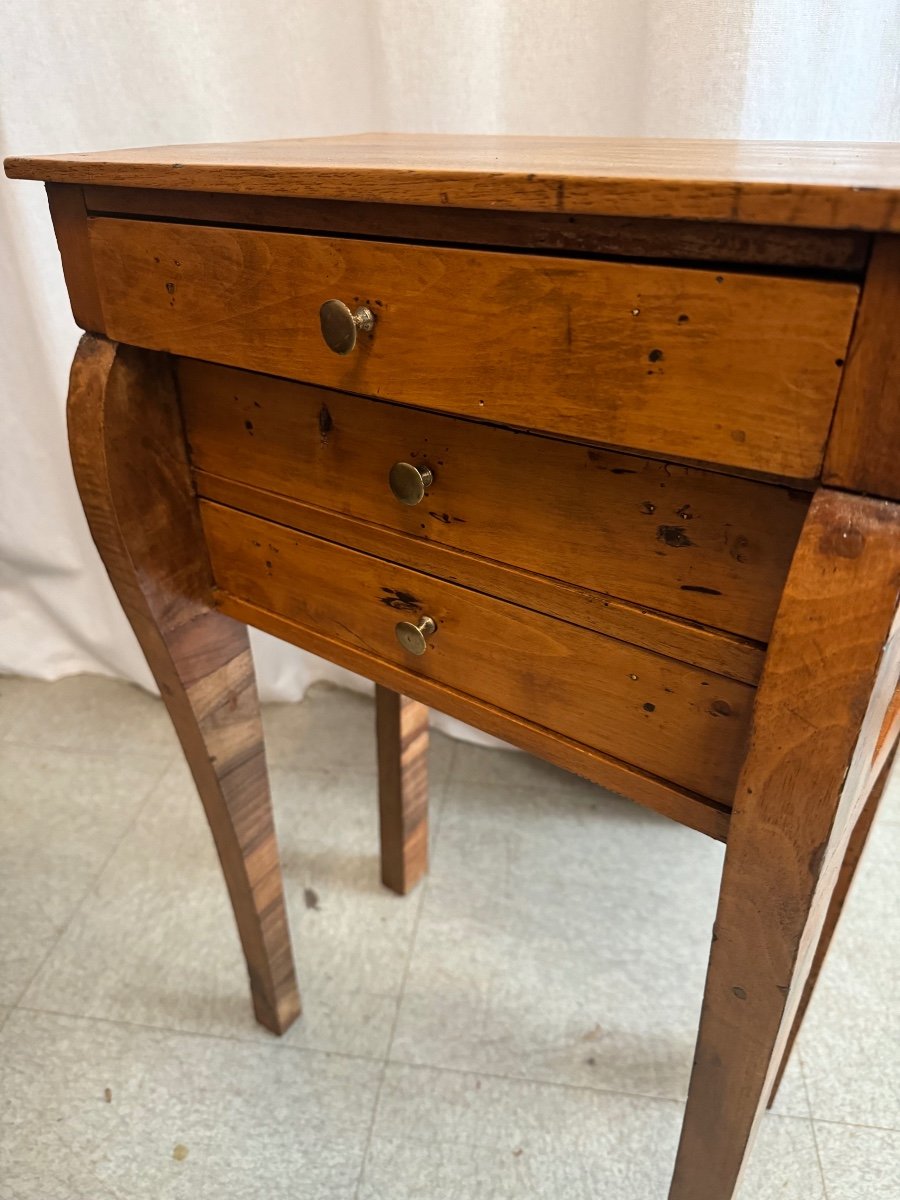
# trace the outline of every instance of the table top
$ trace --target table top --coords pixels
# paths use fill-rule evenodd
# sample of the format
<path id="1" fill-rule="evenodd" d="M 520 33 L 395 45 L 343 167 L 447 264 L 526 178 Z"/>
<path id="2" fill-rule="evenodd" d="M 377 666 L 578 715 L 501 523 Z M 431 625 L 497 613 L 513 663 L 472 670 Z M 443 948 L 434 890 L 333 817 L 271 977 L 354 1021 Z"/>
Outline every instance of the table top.
<path id="1" fill-rule="evenodd" d="M 900 144 L 579 138 L 371 133 L 337 137 L 130 149 L 98 153 L 8 158 L 4 164 L 9 177 L 52 182 L 488 209 L 775 224 L 816 228 L 900 232 Z"/>

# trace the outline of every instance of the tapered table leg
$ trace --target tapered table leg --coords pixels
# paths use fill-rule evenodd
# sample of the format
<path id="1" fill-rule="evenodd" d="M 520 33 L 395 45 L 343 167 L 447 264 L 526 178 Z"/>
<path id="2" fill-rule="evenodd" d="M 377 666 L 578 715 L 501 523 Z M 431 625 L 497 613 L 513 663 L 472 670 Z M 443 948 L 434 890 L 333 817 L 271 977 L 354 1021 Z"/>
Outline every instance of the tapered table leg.
<path id="1" fill-rule="evenodd" d="M 405 895 L 417 884 L 427 870 L 428 860 L 428 784 L 427 761 L 429 716 L 428 707 L 384 687 L 376 686 L 376 726 L 378 757 L 382 879 L 386 887 Z"/>
<path id="2" fill-rule="evenodd" d="M 757 697 L 747 756 L 738 784 L 730 828 L 695 1059 L 670 1200 L 732 1200 L 799 1007 L 853 829 L 866 796 L 866 785 L 884 716 L 896 688 L 900 642 L 896 622 L 900 576 L 900 506 L 822 490 L 813 499 L 782 599 Z"/>

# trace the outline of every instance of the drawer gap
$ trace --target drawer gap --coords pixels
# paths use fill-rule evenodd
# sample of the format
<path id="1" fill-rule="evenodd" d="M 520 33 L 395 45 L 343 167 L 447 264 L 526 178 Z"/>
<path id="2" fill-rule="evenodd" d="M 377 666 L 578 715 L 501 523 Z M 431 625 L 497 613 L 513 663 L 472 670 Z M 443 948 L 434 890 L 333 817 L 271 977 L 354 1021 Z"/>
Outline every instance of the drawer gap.
<path id="1" fill-rule="evenodd" d="M 457 690 L 411 674 L 252 603 L 219 588 L 214 595 L 216 607 L 225 614 L 301 648 L 327 658 L 382 685 L 395 689 L 456 719 L 473 724 L 488 733 L 628 799 L 722 842 L 726 841 L 731 813 L 729 806 L 672 783 L 640 768 L 549 730 Z"/>
<path id="2" fill-rule="evenodd" d="M 599 601 L 605 613 L 611 609 L 635 624 L 643 622 L 673 627 L 684 637 L 693 634 L 710 636 L 747 660 L 746 670 L 728 671 L 704 662 L 704 666 L 710 673 L 756 685 L 760 676 L 768 643 L 734 635 L 722 630 L 592 590 L 502 564 L 474 553 L 463 555 L 419 541 L 375 523 L 341 516 L 317 506 L 292 501 L 261 489 L 251 489 L 196 469 L 193 473 L 198 496 L 252 517 L 260 517 L 289 531 L 308 535 L 345 549 L 358 550 L 386 563 L 410 566 L 433 579 L 445 579 L 478 594 L 509 600 L 519 607 L 549 616 L 626 644 L 640 646 L 677 662 L 692 662 L 692 657 L 661 648 L 651 636 L 639 641 L 559 610 L 560 594 Z M 499 587 L 502 575 L 518 576 L 521 587 L 543 589 L 547 599 L 543 605 L 514 594 L 516 586 Z M 448 573 L 447 561 L 424 564 L 417 552 L 426 546 L 457 559 Z M 482 581 L 489 572 L 495 572 L 495 584 L 471 582 L 478 572 Z M 335 536 L 334 526 L 344 529 L 344 537 Z"/>

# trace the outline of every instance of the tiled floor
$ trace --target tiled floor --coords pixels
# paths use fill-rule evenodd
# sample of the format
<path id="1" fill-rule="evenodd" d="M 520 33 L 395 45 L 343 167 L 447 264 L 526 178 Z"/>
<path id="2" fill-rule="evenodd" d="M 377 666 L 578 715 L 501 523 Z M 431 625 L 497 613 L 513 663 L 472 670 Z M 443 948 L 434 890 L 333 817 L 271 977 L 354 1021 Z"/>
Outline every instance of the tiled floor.
<path id="1" fill-rule="evenodd" d="M 718 845 L 522 755 L 433 739 L 433 865 L 427 884 L 404 900 L 379 887 L 372 708 L 365 698 L 319 686 L 302 705 L 270 707 L 265 715 L 278 823 L 305 1007 L 304 1018 L 279 1042 L 253 1023 L 240 951 L 208 831 L 160 703 L 127 685 L 83 677 L 49 685 L 0 677 L 0 1200 L 245 1200 L 608 1200 L 665 1200 L 692 1053 L 722 851 Z M 887 799 L 775 1112 L 765 1118 L 741 1200 L 898 1200 L 900 1190 L 900 778 Z"/>

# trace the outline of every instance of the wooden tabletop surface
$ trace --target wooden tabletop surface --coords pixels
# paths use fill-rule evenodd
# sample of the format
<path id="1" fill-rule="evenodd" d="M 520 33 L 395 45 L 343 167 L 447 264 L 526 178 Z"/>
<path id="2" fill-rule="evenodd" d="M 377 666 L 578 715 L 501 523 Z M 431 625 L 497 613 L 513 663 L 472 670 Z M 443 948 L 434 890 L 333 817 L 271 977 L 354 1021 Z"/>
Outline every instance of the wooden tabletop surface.
<path id="1" fill-rule="evenodd" d="M 122 150 L 99 153 L 7 158 L 5 165 L 9 177 L 55 182 L 478 208 L 641 217 L 660 217 L 900 232 L 900 143 L 822 143 L 388 134 L 374 134 Z"/>

